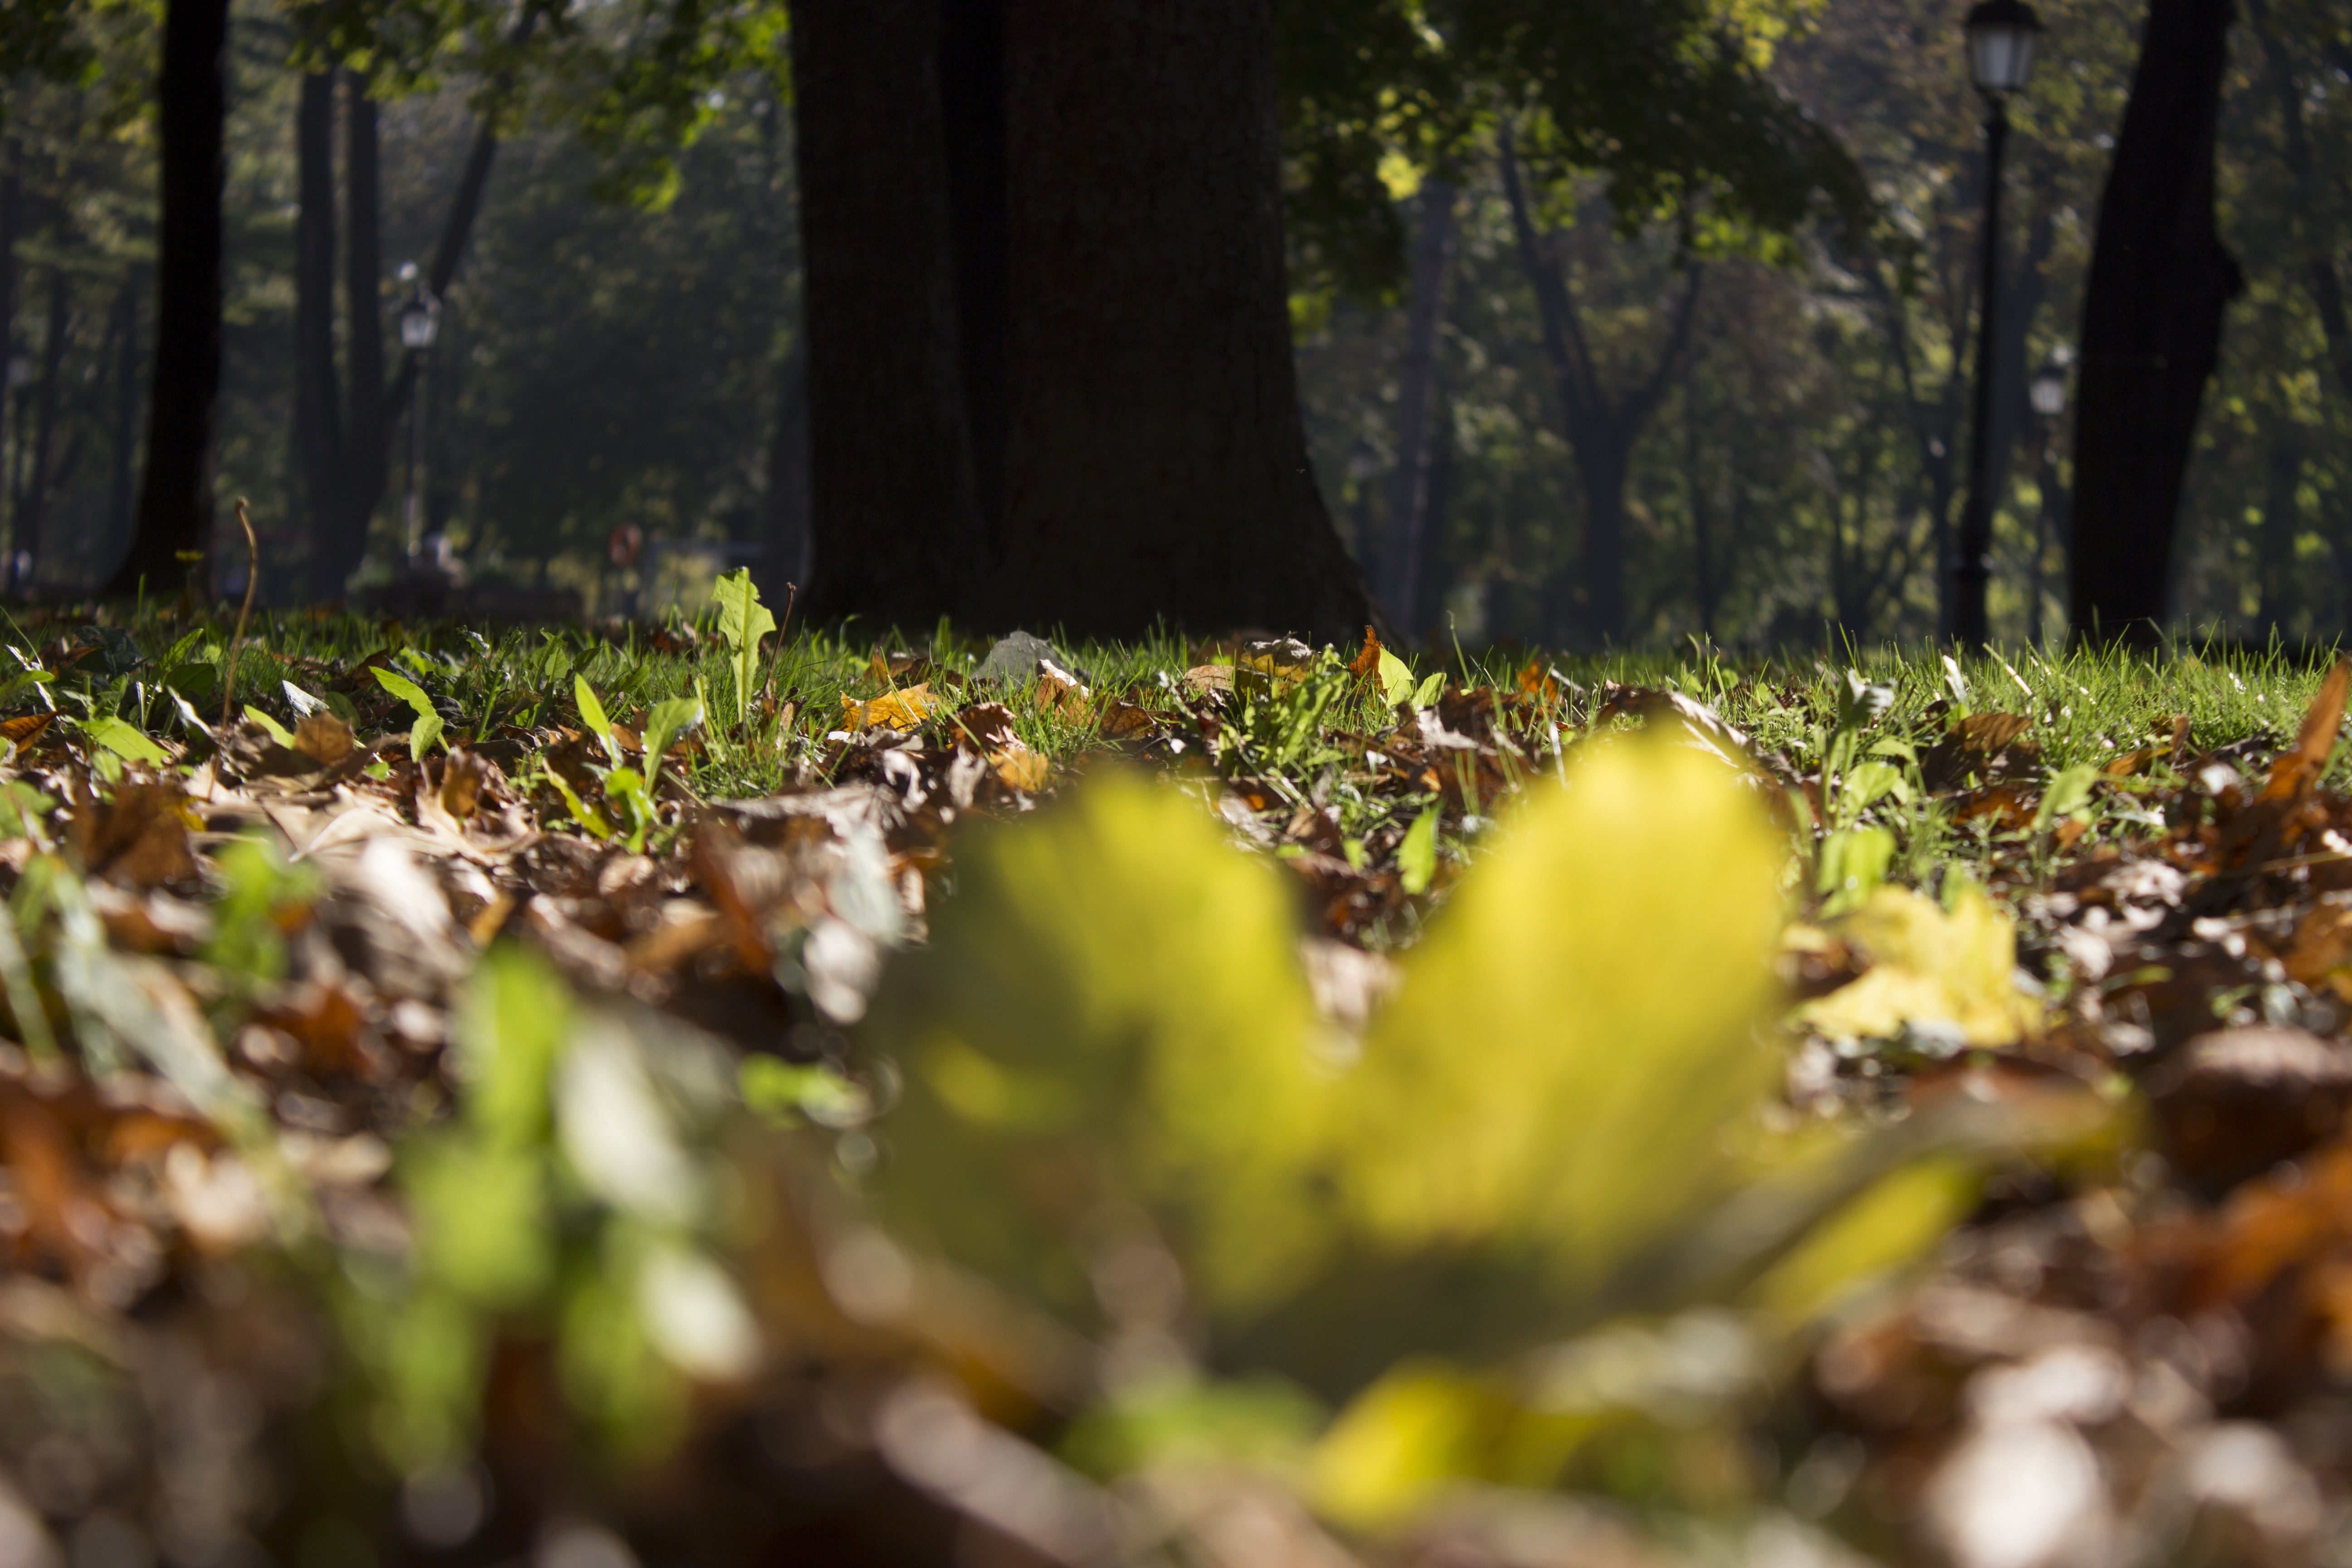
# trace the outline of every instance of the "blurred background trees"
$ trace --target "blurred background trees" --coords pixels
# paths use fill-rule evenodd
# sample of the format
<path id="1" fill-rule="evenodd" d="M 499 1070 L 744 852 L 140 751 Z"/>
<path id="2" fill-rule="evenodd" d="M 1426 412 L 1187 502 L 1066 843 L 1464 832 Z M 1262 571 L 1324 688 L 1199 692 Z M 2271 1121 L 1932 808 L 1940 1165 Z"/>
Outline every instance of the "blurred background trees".
<path id="1" fill-rule="evenodd" d="M 1705 636 L 1738 645 L 1937 634 L 1962 493 L 1982 152 L 1953 8 L 1902 0 L 1675 10 L 1669 35 L 1738 40 L 1728 89 L 1661 91 L 1634 68 L 1658 37 L 1600 27 L 1583 8 L 1463 4 L 1418 32 L 1407 9 L 1372 0 L 1277 0 L 1275 19 L 1293 338 L 1309 458 L 1333 523 L 1401 632 L 1585 644 Z M 477 582 L 575 587 L 600 607 L 658 603 L 677 549 L 735 553 L 776 583 L 808 580 L 810 410 L 793 102 L 782 6 L 633 5 L 536 13 L 458 0 L 239 1 L 229 26 L 217 496 L 249 495 L 264 538 L 264 595 L 282 603 L 384 583 L 402 562 L 410 419 L 421 417 L 422 516 Z M 2172 585 L 2176 623 L 2244 637 L 2330 637 L 2352 617 L 2352 31 L 2319 0 L 2260 0 L 2233 27 L 2216 146 L 2221 237 L 2245 266 L 2189 470 Z M 158 11 L 87 0 L 0 33 L 0 311 L 8 331 L 0 458 L 12 588 L 54 597 L 97 586 L 125 556 L 144 470 L 155 347 Z M 2146 7 L 2125 0 L 2050 0 L 2041 67 L 2011 106 L 2006 332 L 1996 355 L 1995 635 L 2063 635 L 2071 422 L 2030 408 L 2029 375 L 2076 345 L 2090 247 Z M 395 323 L 408 260 L 442 293 L 439 334 L 415 388 Z M 1499 153 L 1513 131 L 1528 234 L 1518 232 Z M 630 526 L 661 545 L 618 568 L 609 544 Z M 1839 182 L 1841 147 L 1875 205 Z M 471 222 L 461 222 L 468 168 L 482 174 Z"/>

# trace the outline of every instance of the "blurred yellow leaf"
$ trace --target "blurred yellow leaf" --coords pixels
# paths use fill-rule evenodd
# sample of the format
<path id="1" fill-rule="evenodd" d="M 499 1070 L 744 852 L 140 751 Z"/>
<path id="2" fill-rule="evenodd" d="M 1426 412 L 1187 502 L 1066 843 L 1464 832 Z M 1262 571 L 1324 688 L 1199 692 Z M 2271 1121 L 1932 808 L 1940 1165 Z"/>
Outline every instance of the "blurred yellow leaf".
<path id="1" fill-rule="evenodd" d="M 1799 1022 L 1830 1037 L 1856 1039 L 1892 1038 L 1911 1024 L 1955 1028 L 1967 1045 L 1989 1046 L 2011 1043 L 2031 1031 L 2038 1019 L 2035 1005 L 2014 985 L 2015 940 L 2013 921 L 1979 887 L 1963 886 L 1948 914 L 1932 901 L 1906 889 L 1881 887 L 1857 910 L 1832 929 L 1872 958 L 1873 967 L 1852 984 L 1806 1004 L 1794 1015 Z"/>
<path id="2" fill-rule="evenodd" d="M 1341 1088 L 1341 1182 L 1362 1225 L 1395 1250 L 1496 1244 L 1541 1251 L 1549 1278 L 1589 1281 L 1664 1232 L 1727 1180 L 1726 1129 L 1758 1102 L 1779 1066 L 1755 1032 L 1776 990 L 1769 964 L 1784 910 L 1778 885 L 1786 857 L 1753 801 L 1718 761 L 1672 742 L 1640 737 L 1591 751 L 1561 785 L 1532 793 L 1465 879 L 1421 947 L 1409 956 L 1399 997 L 1372 1030 L 1362 1065 Z"/>
<path id="3" fill-rule="evenodd" d="M 1085 1315 L 1102 1230 L 1140 1215 L 1192 1265 L 1192 1288 L 1214 1303 L 1259 1301 L 1279 1293 L 1310 1268 L 1331 1222 L 1318 1214 L 1307 1167 L 1321 1135 L 1310 996 L 1297 960 L 1292 895 L 1272 866 L 1233 851 L 1197 802 L 1172 789 L 1118 775 L 1094 781 L 1073 800 L 959 847 L 959 895 L 938 907 L 929 948 L 908 955 L 886 980 L 868 1021 L 869 1038 L 903 1063 L 907 1094 L 889 1124 L 893 1162 L 887 1210 L 905 1236 Z"/>
<path id="4" fill-rule="evenodd" d="M 1983 1174 L 1976 1161 L 1948 1155 L 1921 1159 L 1890 1173 L 1830 1216 L 1754 1286 L 1753 1300 L 1786 1324 L 1795 1327 L 1836 1308 L 1854 1290 L 1925 1258 L 1979 1203 Z"/>

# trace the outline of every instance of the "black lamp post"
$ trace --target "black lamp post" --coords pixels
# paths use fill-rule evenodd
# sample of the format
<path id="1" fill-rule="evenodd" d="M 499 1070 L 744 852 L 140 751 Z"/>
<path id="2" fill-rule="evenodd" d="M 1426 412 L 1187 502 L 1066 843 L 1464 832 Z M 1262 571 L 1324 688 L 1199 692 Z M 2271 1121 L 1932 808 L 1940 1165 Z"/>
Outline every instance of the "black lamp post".
<path id="1" fill-rule="evenodd" d="M 2022 87 L 2030 72 L 2041 24 L 2023 0 L 1982 0 L 1969 12 L 1965 27 L 1972 79 L 1987 107 L 1986 196 L 1982 236 L 1981 286 L 1969 496 L 1959 532 L 1953 634 L 1963 647 L 1981 647 L 1990 641 L 1987 594 L 1990 573 L 1992 489 L 1990 430 L 1997 317 L 2001 169 L 2009 126 L 2005 106 L 2008 95 Z"/>
<path id="2" fill-rule="evenodd" d="M 437 334 L 440 301 L 420 276 L 415 263 L 404 263 L 400 271 L 401 280 L 414 285 L 411 296 L 399 311 L 401 342 L 417 360 L 417 373 L 412 379 L 412 406 L 410 412 L 410 442 L 404 546 L 404 559 L 413 562 L 421 545 L 422 523 L 420 477 L 423 437 L 422 411 L 425 358 Z"/>
<path id="3" fill-rule="evenodd" d="M 2035 372 L 2029 384 L 2029 401 L 2041 426 L 2036 485 L 2040 496 L 2031 583 L 2028 642 L 2038 648 L 2042 645 L 2044 575 L 2051 524 L 2061 504 L 2057 496 L 2056 444 L 2058 427 L 2068 402 L 2068 355 L 2063 348 Z"/>

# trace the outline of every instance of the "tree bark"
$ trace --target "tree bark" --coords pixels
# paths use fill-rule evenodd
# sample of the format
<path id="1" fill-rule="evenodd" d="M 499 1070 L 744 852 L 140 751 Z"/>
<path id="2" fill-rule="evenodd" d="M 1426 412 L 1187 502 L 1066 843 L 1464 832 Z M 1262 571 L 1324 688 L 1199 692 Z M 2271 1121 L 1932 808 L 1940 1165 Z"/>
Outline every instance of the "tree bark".
<path id="1" fill-rule="evenodd" d="M 334 195 L 333 142 L 334 72 L 306 74 L 300 86 L 296 129 L 299 208 L 296 227 L 294 341 L 296 384 L 292 440 L 310 500 L 312 591 L 321 600 L 341 595 L 349 522 L 344 466 L 345 428 L 337 375 L 333 330 L 337 215 Z"/>
<path id="2" fill-rule="evenodd" d="M 940 79 L 954 270 L 959 357 L 984 552 L 992 556 L 1003 546 L 1004 466 L 1008 426 L 1006 350 L 1010 300 L 1005 79 L 1004 0 L 943 0 Z"/>
<path id="3" fill-rule="evenodd" d="M 2332 235 L 2309 233 L 2308 226 L 2329 209 L 2315 165 L 2307 121 L 2307 99 L 2292 58 L 2271 17 L 2266 0 L 2248 0 L 2251 17 L 2263 49 L 2263 74 L 2280 111 L 2283 157 L 2301 199 L 2294 231 L 2305 253 L 2296 267 L 2320 322 L 2330 364 L 2344 393 L 2352 397 L 2352 321 L 2348 321 L 2345 291 L 2332 252 Z"/>
<path id="4" fill-rule="evenodd" d="M 765 505 L 766 570 L 763 596 L 781 605 L 786 584 L 805 584 L 808 577 L 810 533 L 809 521 L 808 365 L 804 335 L 795 339 L 780 372 L 777 408 L 768 458 Z"/>
<path id="5" fill-rule="evenodd" d="M 1452 184 L 1433 180 L 1422 190 L 1422 225 L 1412 257 L 1406 351 L 1400 371 L 1395 463 L 1387 497 L 1386 539 L 1381 553 L 1380 597 L 1393 624 L 1409 637 L 1416 635 L 1426 620 L 1423 584 L 1429 493 L 1431 415 L 1445 287 L 1454 248 L 1456 189 Z"/>
<path id="6" fill-rule="evenodd" d="M 168 0 L 157 92 L 161 156 L 156 346 L 146 470 L 136 531 L 106 591 L 118 595 L 173 586 L 184 579 L 183 552 L 207 553 L 212 528 L 214 434 L 221 362 L 222 212 L 228 0 Z"/>
<path id="7" fill-rule="evenodd" d="M 2070 614 L 2076 637 L 2153 645 L 2166 619 L 2178 515 L 2203 389 L 2216 363 L 2225 305 L 2243 289 L 2242 275 L 2219 238 L 2215 213 L 2215 137 L 2231 0 L 2151 0 L 2137 67 L 2102 205 L 2084 310 L 2082 371 L 2077 415 Z"/>
<path id="8" fill-rule="evenodd" d="M 19 500 L 15 549 L 25 562 L 21 586 L 28 587 L 37 572 L 53 478 L 52 453 L 62 391 L 64 359 L 70 334 L 71 292 L 66 269 L 51 266 L 34 440 L 26 487 Z"/>
<path id="9" fill-rule="evenodd" d="M 1341 639 L 1358 635 L 1373 612 L 1309 472 L 1287 319 L 1270 0 L 1033 0 L 1007 11 L 1011 310 L 1005 556 L 992 599 L 1000 616 L 1087 635 L 1136 635 L 1162 621 L 1202 628 L 1254 626 Z"/>
<path id="10" fill-rule="evenodd" d="M 378 108 L 362 78 L 347 68 L 341 71 L 345 94 L 346 223 L 345 291 L 349 328 L 346 344 L 348 384 L 345 450 L 346 532 L 338 587 L 364 557 L 367 524 L 387 484 L 391 432 L 407 401 L 405 382 L 388 395 L 385 391 Z"/>
<path id="11" fill-rule="evenodd" d="M 809 384 L 811 612 L 823 618 L 856 612 L 913 626 L 969 605 L 979 579 L 983 523 L 961 368 L 953 238 L 939 73 L 940 0 L 799 0 L 792 29 Z"/>
<path id="12" fill-rule="evenodd" d="M 137 424 L 140 403 L 139 371 L 142 361 L 140 339 L 140 302 L 145 288 L 142 269 L 134 266 L 126 276 L 116 300 L 113 441 L 108 518 L 111 536 L 128 541 L 134 521 Z"/>

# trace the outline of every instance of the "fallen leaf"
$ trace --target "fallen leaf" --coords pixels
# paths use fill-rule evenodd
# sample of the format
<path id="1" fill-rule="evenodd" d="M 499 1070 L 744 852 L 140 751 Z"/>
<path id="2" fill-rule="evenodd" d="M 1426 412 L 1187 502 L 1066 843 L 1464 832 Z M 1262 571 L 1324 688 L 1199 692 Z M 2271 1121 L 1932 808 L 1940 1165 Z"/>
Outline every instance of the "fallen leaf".
<path id="1" fill-rule="evenodd" d="M 843 727 L 852 731 L 873 729 L 913 730 L 941 706 L 939 700 L 926 682 L 862 702 L 844 696 Z"/>
<path id="2" fill-rule="evenodd" d="M 331 710 L 321 708 L 300 719 L 293 732 L 292 748 L 321 764 L 331 765 L 344 760 L 354 748 L 354 737 L 347 722 Z"/>

